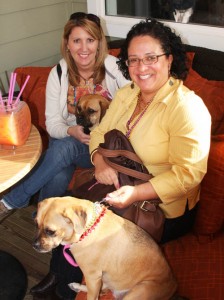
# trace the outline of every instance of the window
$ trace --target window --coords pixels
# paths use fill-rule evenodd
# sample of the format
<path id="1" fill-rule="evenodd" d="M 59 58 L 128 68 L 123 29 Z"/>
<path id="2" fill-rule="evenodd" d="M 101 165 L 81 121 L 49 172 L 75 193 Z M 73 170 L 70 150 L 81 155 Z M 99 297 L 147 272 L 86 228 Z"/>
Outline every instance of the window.
<path id="1" fill-rule="evenodd" d="M 224 0 L 218 0 L 209 1 L 201 0 L 133 0 L 105 0 L 105 7 L 106 15 L 110 16 L 133 17 L 153 17 L 158 19 L 182 23 L 192 23 L 206 25 L 213 25 L 221 27 L 224 27 Z"/>
<path id="2" fill-rule="evenodd" d="M 176 32 L 179 33 L 184 43 L 224 51 L 224 0 L 219 0 L 207 1 L 197 0 L 195 4 L 193 0 L 168 0 L 170 1 L 161 0 L 87 0 L 88 12 L 94 13 L 101 17 L 103 27 L 106 35 L 114 37 L 123 38 L 125 37 L 131 26 L 148 16 L 153 16 L 175 29 Z M 189 3 L 194 3 L 192 9 L 189 13 L 188 19 L 184 14 L 185 10 L 189 9 Z M 212 2 L 212 7 L 206 6 L 208 2 Z M 176 5 L 175 11 L 173 11 L 174 7 L 174 1 Z M 182 3 L 186 3 L 183 9 Z"/>

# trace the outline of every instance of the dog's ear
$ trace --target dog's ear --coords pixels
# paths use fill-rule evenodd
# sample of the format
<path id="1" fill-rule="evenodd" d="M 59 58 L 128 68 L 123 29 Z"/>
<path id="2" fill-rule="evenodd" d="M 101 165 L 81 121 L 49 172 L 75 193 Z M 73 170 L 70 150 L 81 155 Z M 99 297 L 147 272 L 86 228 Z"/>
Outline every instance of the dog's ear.
<path id="1" fill-rule="evenodd" d="M 45 213 L 49 208 L 51 204 L 55 201 L 55 198 L 46 198 L 48 199 L 44 199 L 44 200 L 39 202 L 37 208 L 37 214 L 35 220 L 38 224 L 39 222 L 39 220 L 38 220 L 41 216 L 45 215 Z M 41 214 L 38 214 L 39 209 L 41 212 Z"/>
<path id="2" fill-rule="evenodd" d="M 38 209 L 40 208 L 44 210 L 46 210 L 55 200 L 55 198 L 47 198 L 42 201 L 38 202 Z"/>
<path id="3" fill-rule="evenodd" d="M 106 112 L 106 111 L 108 108 L 110 104 L 110 101 L 106 99 L 102 100 L 100 100 L 99 105 L 100 103 L 101 111 L 100 120 L 98 121 L 101 121 Z"/>
<path id="4" fill-rule="evenodd" d="M 62 216 L 67 219 L 66 222 L 70 222 L 73 224 L 75 232 L 79 234 L 81 234 L 84 230 L 86 225 L 87 215 L 85 211 L 80 207 L 74 206 L 76 207 L 72 207 L 64 209 Z"/>

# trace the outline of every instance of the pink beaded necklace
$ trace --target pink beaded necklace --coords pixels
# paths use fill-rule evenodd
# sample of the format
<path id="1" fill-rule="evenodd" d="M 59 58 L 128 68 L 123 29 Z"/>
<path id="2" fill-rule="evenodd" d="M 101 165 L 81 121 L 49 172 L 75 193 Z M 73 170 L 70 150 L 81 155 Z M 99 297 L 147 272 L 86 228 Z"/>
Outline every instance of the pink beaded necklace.
<path id="1" fill-rule="evenodd" d="M 154 98 L 154 96 L 146 105 L 139 115 L 135 122 L 134 122 L 132 126 L 130 126 L 130 125 L 134 118 L 133 116 L 134 112 L 127 122 L 126 127 L 127 129 L 126 136 L 129 140 L 131 134 L 133 130 L 141 119 L 147 110 L 147 109 L 152 102 Z M 140 97 L 141 97 L 139 94 L 138 98 L 138 102 L 140 102 Z"/>

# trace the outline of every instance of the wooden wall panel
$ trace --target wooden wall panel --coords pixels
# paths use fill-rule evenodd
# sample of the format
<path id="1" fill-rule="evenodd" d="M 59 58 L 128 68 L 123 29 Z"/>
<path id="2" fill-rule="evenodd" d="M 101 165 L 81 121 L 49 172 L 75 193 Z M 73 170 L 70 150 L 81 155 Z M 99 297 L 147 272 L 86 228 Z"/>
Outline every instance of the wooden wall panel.
<path id="1" fill-rule="evenodd" d="M 1 33 L 1 37 L 0 44 L 1 46 L 7 43 L 10 43 L 16 41 L 21 40 L 27 39 L 31 37 L 36 36 L 43 34 L 63 28 L 67 18 L 67 13 L 65 5 L 61 2 L 60 4 L 51 6 L 39 7 L 35 9 L 32 9 L 15 12 L 10 15 L 6 14 L 0 17 L 0 28 L 4 28 Z"/>
<path id="2" fill-rule="evenodd" d="M 71 0 L 72 8 L 72 12 L 79 12 L 77 11 L 83 12 L 87 12 L 87 1 L 85 0 L 76 0 L 78 1 L 73 0 L 72 2 Z"/>
<path id="3" fill-rule="evenodd" d="M 12 46 L 12 43 L 5 44 L 4 47 L 0 47 L 0 57 L 4 57 L 7 58 L 3 61 L 1 61 L 2 69 L 5 70 L 12 70 L 19 66 L 31 65 L 36 61 L 40 66 L 42 58 L 43 60 L 48 57 L 53 56 L 60 55 L 60 50 L 61 30 L 51 32 L 42 34 L 39 36 L 34 36 L 24 40 L 22 44 L 20 40 L 15 41 Z"/>
<path id="4" fill-rule="evenodd" d="M 9 75 L 17 66 L 27 66 L 31 65 L 36 66 L 44 66 L 56 64 L 61 57 L 60 52 L 60 44 L 64 26 L 70 15 L 72 13 L 76 11 L 87 11 L 87 0 L 4 0 L 0 0 L 0 79 L 3 83 L 5 90 L 8 91 L 7 79 L 5 73 L 6 71 Z"/>
<path id="5" fill-rule="evenodd" d="M 52 5 L 55 5 L 59 3 L 64 3 L 69 1 L 57 0 L 13 0 L 1 0 L 0 3 L 0 14 L 9 14 L 15 12 L 26 10 L 33 9 L 40 7 Z"/>

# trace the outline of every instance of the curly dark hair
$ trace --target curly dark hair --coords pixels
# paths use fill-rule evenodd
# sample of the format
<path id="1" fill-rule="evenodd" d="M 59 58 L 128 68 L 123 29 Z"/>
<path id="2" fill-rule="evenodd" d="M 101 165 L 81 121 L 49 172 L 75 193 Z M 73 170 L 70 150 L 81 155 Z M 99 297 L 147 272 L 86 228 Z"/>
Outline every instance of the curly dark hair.
<path id="1" fill-rule="evenodd" d="M 184 80 L 187 77 L 188 71 L 186 53 L 184 45 L 181 40 L 171 28 L 156 20 L 157 19 L 150 18 L 140 22 L 134 25 L 128 33 L 123 45 L 122 45 L 120 53 L 118 57 L 120 59 L 117 63 L 121 71 L 126 79 L 130 79 L 128 68 L 125 62 L 128 58 L 128 49 L 131 41 L 134 37 L 143 36 L 147 35 L 158 40 L 160 43 L 164 53 L 167 53 L 167 58 L 171 53 L 173 56 L 173 61 L 171 67 L 170 74 L 175 78 Z"/>

